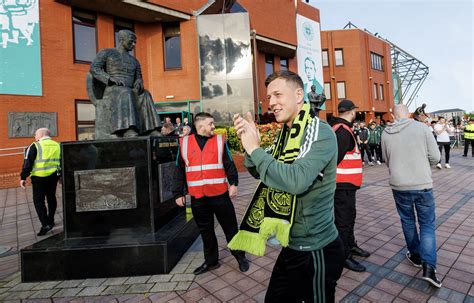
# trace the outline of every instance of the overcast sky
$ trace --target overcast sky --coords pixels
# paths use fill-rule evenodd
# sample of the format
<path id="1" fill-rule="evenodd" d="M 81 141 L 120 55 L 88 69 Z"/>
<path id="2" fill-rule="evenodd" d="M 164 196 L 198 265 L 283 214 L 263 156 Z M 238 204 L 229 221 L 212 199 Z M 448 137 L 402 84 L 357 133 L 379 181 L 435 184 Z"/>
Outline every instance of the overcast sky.
<path id="1" fill-rule="evenodd" d="M 373 33 L 377 33 L 391 41 L 421 61 L 429 67 L 429 75 L 409 109 L 414 111 L 415 105 L 426 103 L 428 112 L 445 109 L 458 107 L 467 111 L 474 111 L 473 68 L 473 19 L 474 9 L 472 0 L 455 0 L 451 1 L 431 0 L 418 0 L 413 1 L 405 0 L 367 0 L 363 1 L 349 0 L 310 0 L 310 4 L 320 9 L 322 30 L 342 29 L 350 21 L 359 28 L 368 30 Z"/>

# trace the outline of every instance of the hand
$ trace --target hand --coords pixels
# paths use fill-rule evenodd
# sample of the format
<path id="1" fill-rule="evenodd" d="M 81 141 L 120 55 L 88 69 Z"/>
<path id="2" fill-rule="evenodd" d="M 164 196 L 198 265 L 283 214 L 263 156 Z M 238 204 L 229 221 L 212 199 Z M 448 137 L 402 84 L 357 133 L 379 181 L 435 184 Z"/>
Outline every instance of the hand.
<path id="1" fill-rule="evenodd" d="M 185 197 L 184 196 L 177 198 L 175 201 L 178 206 L 183 207 L 185 206 Z"/>
<path id="2" fill-rule="evenodd" d="M 134 88 L 136 89 L 139 94 L 141 94 L 143 92 L 144 88 L 143 80 L 141 79 L 137 79 L 134 84 Z"/>
<path id="3" fill-rule="evenodd" d="M 251 113 L 248 112 L 245 119 L 238 114 L 235 114 L 233 118 L 236 132 L 241 141 L 242 145 L 249 156 L 256 149 L 260 147 L 260 141 L 259 134 Z"/>
<path id="4" fill-rule="evenodd" d="M 124 81 L 117 79 L 113 77 L 110 77 L 109 80 L 109 82 L 113 84 L 114 85 L 121 86 L 125 86 L 125 85 Z"/>
<path id="5" fill-rule="evenodd" d="M 26 180 L 20 180 L 20 187 L 23 189 L 27 188 L 26 187 Z"/>
<path id="6" fill-rule="evenodd" d="M 230 198 L 233 198 L 237 196 L 238 190 L 237 186 L 233 185 L 230 185 L 229 190 L 229 194 Z"/>

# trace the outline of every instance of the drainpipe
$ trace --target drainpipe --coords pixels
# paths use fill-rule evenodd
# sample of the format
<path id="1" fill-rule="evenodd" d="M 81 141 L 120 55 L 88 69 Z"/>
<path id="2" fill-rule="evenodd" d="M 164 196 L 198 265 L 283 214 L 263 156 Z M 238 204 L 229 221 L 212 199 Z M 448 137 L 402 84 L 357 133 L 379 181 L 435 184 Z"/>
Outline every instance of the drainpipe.
<path id="1" fill-rule="evenodd" d="M 258 62 L 257 57 L 258 59 L 258 54 L 256 38 L 256 30 L 252 28 L 251 32 L 251 36 L 253 47 L 254 52 L 253 53 L 254 73 L 254 97 L 256 101 L 254 107 L 255 112 L 258 116 L 258 109 L 260 100 L 259 99 L 259 79 L 258 66 Z M 263 108 L 262 111 L 263 113 Z"/>

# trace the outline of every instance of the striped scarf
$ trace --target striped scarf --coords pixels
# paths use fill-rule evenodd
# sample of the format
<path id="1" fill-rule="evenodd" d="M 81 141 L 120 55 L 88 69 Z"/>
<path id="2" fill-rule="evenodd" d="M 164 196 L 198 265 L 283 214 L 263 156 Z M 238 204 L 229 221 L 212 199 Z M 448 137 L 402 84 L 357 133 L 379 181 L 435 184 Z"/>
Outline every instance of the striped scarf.
<path id="1" fill-rule="evenodd" d="M 293 223 L 296 200 L 296 196 L 265 185 L 264 183 L 260 182 L 247 209 L 240 226 L 240 230 L 229 243 L 228 247 L 233 250 L 238 250 L 245 251 L 258 256 L 263 256 L 265 252 L 266 244 L 267 239 L 274 235 L 284 248 L 288 246 L 290 230 Z M 312 119 L 310 115 L 310 104 L 304 104 L 300 112 L 293 122 L 291 128 L 285 124 L 274 143 L 271 150 L 273 157 L 278 161 L 287 164 L 293 163 L 300 153 L 301 144 L 306 126 L 310 123 Z"/>

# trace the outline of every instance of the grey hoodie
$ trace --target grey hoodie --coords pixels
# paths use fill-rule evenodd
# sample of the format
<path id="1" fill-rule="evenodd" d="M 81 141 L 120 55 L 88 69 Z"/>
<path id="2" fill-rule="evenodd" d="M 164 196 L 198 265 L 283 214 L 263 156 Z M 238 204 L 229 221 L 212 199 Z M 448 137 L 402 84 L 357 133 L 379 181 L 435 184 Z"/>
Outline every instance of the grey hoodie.
<path id="1" fill-rule="evenodd" d="M 382 135 L 381 142 L 383 152 L 383 156 L 389 169 L 390 177 L 390 184 L 392 189 L 401 191 L 429 189 L 432 188 L 431 170 L 430 166 L 436 165 L 440 159 L 440 153 L 436 142 L 430 128 L 423 124 L 411 119 L 402 119 L 397 121 L 385 129 Z"/>

